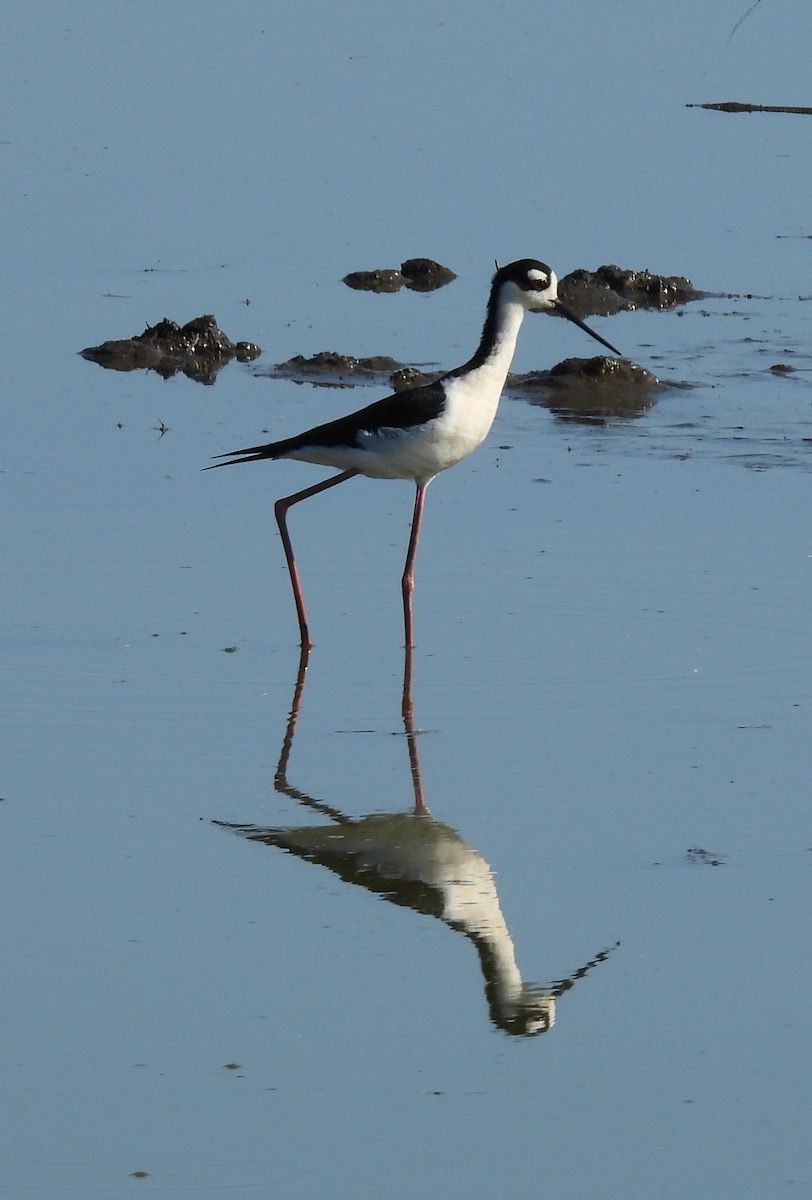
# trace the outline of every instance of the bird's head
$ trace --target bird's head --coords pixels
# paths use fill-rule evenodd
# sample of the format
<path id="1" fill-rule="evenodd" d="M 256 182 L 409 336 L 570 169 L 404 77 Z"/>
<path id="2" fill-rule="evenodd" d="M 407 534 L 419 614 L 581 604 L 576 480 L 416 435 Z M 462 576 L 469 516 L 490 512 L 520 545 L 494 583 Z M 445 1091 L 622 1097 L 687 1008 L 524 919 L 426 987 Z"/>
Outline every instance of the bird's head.
<path id="1" fill-rule="evenodd" d="M 607 341 L 588 327 L 583 321 L 561 303 L 558 298 L 558 280 L 554 271 L 540 260 L 522 259 L 498 268 L 493 279 L 493 288 L 504 294 L 510 292 L 530 312 L 545 312 L 566 318 L 614 353 L 620 355 L 619 351 Z"/>

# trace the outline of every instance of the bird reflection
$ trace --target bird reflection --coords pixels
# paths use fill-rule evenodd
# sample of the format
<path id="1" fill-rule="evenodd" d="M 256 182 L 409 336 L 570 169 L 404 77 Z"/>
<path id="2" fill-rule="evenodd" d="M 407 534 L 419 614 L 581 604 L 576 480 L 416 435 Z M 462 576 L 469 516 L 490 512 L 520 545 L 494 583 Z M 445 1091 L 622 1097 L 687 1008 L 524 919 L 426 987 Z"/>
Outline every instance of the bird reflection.
<path id="1" fill-rule="evenodd" d="M 517 964 L 513 943 L 499 903 L 493 873 L 483 858 L 452 828 L 434 819 L 424 800 L 412 698 L 412 651 L 405 652 L 402 710 L 414 795 L 412 811 L 349 817 L 339 809 L 296 788 L 288 780 L 288 767 L 304 690 L 309 653 L 305 647 L 301 655 L 293 701 L 275 775 L 275 789 L 310 810 L 328 817 L 331 823 L 296 827 L 269 827 L 221 821 L 213 822 L 251 840 L 278 847 L 307 861 L 326 867 L 348 883 L 358 884 L 396 904 L 439 919 L 471 940 L 479 956 L 490 1019 L 504 1033 L 528 1037 L 548 1031 L 555 1022 L 557 999 L 610 954 L 614 946 L 602 951 L 567 978 L 546 985 L 524 982 Z"/>

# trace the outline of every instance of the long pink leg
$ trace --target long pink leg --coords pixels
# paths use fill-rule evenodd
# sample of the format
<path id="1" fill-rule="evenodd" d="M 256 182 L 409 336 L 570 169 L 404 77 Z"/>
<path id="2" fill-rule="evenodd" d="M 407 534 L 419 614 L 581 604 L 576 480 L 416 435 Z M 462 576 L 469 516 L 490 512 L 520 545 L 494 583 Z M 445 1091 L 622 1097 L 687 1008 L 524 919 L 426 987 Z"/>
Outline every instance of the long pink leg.
<path id="1" fill-rule="evenodd" d="M 309 633 L 300 580 L 286 523 L 286 517 L 288 509 L 299 502 L 318 494 L 359 474 L 358 470 L 348 470 L 294 494 L 279 499 L 275 504 L 274 510 L 281 537 L 292 585 L 301 635 L 301 645 L 303 649 L 309 649 L 313 646 Z"/>
<path id="2" fill-rule="evenodd" d="M 414 563 L 421 525 L 425 495 L 427 484 L 417 486 L 410 538 L 402 581 L 402 589 L 404 613 L 405 639 L 405 645 L 407 649 L 414 648 L 412 606 L 412 595 L 414 588 Z"/>

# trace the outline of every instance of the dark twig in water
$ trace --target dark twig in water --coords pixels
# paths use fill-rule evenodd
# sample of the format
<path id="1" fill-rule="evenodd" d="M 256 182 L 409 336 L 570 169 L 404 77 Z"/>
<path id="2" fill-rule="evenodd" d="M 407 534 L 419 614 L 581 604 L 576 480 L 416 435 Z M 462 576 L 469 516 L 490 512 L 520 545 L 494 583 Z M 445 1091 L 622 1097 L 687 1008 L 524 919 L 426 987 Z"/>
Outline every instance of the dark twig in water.
<path id="1" fill-rule="evenodd" d="M 769 105 L 762 105 L 729 101 L 716 103 L 687 103 L 685 107 L 695 107 L 731 113 L 742 113 L 763 112 L 805 115 L 812 115 L 812 107 Z"/>

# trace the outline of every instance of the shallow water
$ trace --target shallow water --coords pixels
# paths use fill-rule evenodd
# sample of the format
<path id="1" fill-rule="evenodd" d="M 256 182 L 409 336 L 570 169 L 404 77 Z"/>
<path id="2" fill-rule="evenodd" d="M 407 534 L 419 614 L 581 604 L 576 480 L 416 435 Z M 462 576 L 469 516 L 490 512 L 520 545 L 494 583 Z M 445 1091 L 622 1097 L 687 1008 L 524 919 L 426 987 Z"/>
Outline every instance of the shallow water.
<path id="1" fill-rule="evenodd" d="M 810 497 L 809 120 L 799 116 L 717 114 L 681 107 L 690 101 L 802 102 L 807 69 L 801 4 L 760 5 L 730 39 L 740 4 L 546 13 L 521 1 L 496 9 L 415 8 L 299 6 L 296 14 L 198 4 L 194 14 L 149 4 L 111 18 L 106 5 L 13 7 L 2 51 L 7 94 L 6 394 L 0 639 L 4 664 L 0 866 L 4 1076 L 0 1196 L 141 1194 L 407 1196 L 424 1187 L 448 1195 L 769 1196 L 809 1188 L 809 915 Z M 671 386 L 637 416 L 582 422 L 509 395 L 484 448 L 431 485 L 417 568 L 411 719 L 404 725 L 399 581 L 412 507 L 410 486 L 358 480 L 294 511 L 291 519 L 315 642 L 299 699 L 295 619 L 271 503 L 321 476 L 313 467 L 284 463 L 202 474 L 211 455 L 312 425 L 382 394 L 297 386 L 261 373 L 271 363 L 324 349 L 453 366 L 473 349 L 493 260 L 537 254 L 561 271 L 608 261 L 688 276 L 711 296 L 672 313 L 631 312 L 592 324 Z M 257 365 L 230 364 L 213 386 L 103 371 L 76 355 L 83 346 L 212 310 L 229 336 L 265 347 Z M 236 835 L 214 821 L 284 831 L 348 820 L 354 837 L 413 809 L 415 755 L 438 840 L 431 865 L 386 861 L 351 872 Z M 495 1022 L 481 925 L 466 924 L 465 877 L 545 1010 L 547 1033 L 515 1037 Z M 458 272 L 455 284 L 429 296 L 354 294 L 339 281 L 352 268 L 394 265 L 411 253 L 432 254 Z M 543 368 L 593 345 L 562 322 L 527 319 L 514 369 Z"/>

